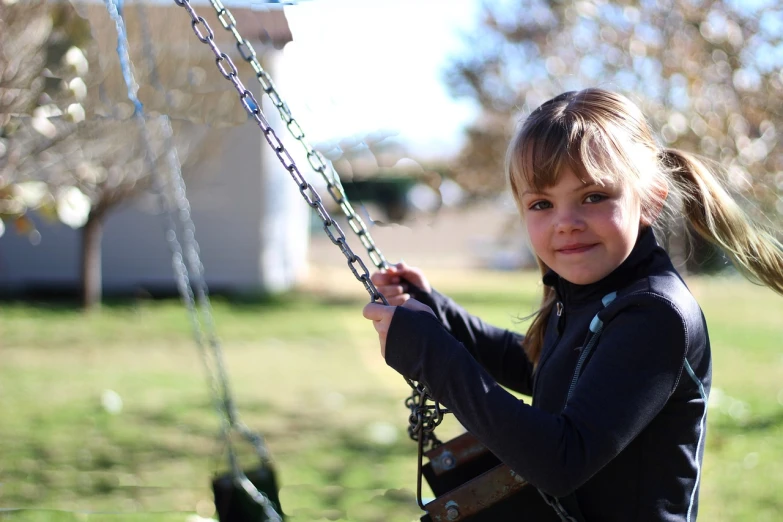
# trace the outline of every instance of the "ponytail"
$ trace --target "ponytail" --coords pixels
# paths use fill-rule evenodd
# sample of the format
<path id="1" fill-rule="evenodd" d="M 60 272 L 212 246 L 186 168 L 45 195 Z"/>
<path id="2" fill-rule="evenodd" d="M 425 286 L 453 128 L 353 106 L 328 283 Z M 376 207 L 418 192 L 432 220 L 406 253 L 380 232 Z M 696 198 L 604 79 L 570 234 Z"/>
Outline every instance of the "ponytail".
<path id="1" fill-rule="evenodd" d="M 534 318 L 528 329 L 522 342 L 522 347 L 529 361 L 533 363 L 534 367 L 538 365 L 544 341 L 544 337 L 547 324 L 549 321 L 556 298 L 555 290 L 551 286 L 543 285 L 543 295 L 540 308 L 534 315 Z M 542 276 L 550 269 L 539 259 L 537 259 Z"/>
<path id="2" fill-rule="evenodd" d="M 675 191 L 681 194 L 684 215 L 699 235 L 722 249 L 732 260 L 740 272 L 751 281 L 760 283 L 783 295 L 783 246 L 770 231 L 753 222 L 705 165 L 694 156 L 675 149 L 664 149 L 661 153 L 662 164 L 674 186 Z"/>

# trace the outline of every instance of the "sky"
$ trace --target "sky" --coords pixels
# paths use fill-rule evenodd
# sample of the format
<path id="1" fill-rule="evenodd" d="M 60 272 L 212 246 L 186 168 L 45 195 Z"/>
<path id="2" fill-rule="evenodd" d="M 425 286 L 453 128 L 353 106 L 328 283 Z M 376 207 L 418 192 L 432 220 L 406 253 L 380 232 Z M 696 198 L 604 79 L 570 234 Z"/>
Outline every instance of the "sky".
<path id="1" fill-rule="evenodd" d="M 394 135 L 417 158 L 435 158 L 456 154 L 462 142 L 462 128 L 477 115 L 477 107 L 468 100 L 456 101 L 450 97 L 442 80 L 444 67 L 450 54 L 458 53 L 462 46 L 460 31 L 467 31 L 475 23 L 478 7 L 477 0 L 317 0 L 284 7 L 294 41 L 286 45 L 277 67 L 282 70 L 284 82 L 275 81 L 313 144 L 381 132 Z"/>

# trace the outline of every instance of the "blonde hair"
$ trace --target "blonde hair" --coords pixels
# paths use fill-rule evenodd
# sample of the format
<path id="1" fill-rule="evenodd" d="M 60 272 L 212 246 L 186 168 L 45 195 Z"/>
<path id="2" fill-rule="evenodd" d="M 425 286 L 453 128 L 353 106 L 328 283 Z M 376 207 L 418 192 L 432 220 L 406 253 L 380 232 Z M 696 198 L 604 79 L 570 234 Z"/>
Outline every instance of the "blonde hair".
<path id="1" fill-rule="evenodd" d="M 506 168 L 509 184 L 521 214 L 522 208 L 520 197 L 526 186 L 538 190 L 555 185 L 562 169 L 567 166 L 585 182 L 601 184 L 608 180 L 632 187 L 641 204 L 641 225 L 648 226 L 663 221 L 662 216 L 684 215 L 697 233 L 722 249 L 745 276 L 783 295 L 783 246 L 768 230 L 751 220 L 702 161 L 695 156 L 678 150 L 660 147 L 640 109 L 623 95 L 600 89 L 586 89 L 581 91 L 564 93 L 546 102 L 530 114 L 511 140 L 506 154 Z M 541 305 L 528 330 L 522 345 L 531 361 L 537 363 L 543 343 L 544 332 L 555 300 L 555 291 L 545 285 Z M 547 266 L 537 257 L 542 274 L 548 270 Z"/>

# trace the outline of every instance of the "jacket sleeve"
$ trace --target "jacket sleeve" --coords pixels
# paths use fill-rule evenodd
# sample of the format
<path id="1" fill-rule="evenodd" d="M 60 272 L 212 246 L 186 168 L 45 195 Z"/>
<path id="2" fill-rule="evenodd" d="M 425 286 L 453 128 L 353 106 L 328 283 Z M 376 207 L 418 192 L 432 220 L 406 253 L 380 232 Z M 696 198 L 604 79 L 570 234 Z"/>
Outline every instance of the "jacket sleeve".
<path id="1" fill-rule="evenodd" d="M 531 483 L 548 493 L 560 497 L 569 494 L 580 486 L 624 449 L 662 409 L 675 388 L 683 368 L 687 345 L 684 322 L 673 306 L 656 299 L 648 299 L 643 306 L 630 307 L 617 314 L 606 326 L 568 404 L 561 413 L 554 414 L 532 407 L 504 390 L 473 358 L 465 347 L 455 339 L 429 314 L 398 308 L 393 317 L 386 343 L 386 363 L 404 375 L 426 384 L 434 398 L 451 409 L 461 423 L 505 463 Z"/>
<path id="2" fill-rule="evenodd" d="M 525 354 L 521 346 L 524 335 L 493 326 L 470 314 L 448 297 L 433 290 L 428 294 L 412 286 L 410 292 L 413 297 L 432 308 L 441 324 L 472 356 L 498 383 L 515 391 L 529 396 L 532 394 L 533 366 Z"/>

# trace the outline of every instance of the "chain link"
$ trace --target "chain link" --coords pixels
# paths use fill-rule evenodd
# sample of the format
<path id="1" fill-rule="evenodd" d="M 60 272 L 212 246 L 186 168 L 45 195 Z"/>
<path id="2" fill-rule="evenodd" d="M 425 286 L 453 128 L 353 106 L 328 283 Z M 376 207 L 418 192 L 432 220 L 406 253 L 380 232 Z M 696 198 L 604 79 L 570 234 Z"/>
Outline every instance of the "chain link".
<path id="1" fill-rule="evenodd" d="M 106 0 L 107 9 L 116 26 L 118 37 L 118 54 L 128 90 L 128 96 L 135 108 L 134 117 L 138 124 L 146 153 L 145 158 L 164 212 L 166 239 L 172 253 L 172 264 L 178 289 L 187 309 L 196 342 L 208 375 L 211 394 L 220 418 L 221 428 L 228 450 L 230 467 L 235 482 L 245 489 L 253 500 L 261 506 L 268 520 L 275 522 L 282 522 L 282 518 L 266 495 L 258 490 L 240 469 L 230 436 L 231 429 L 235 430 L 252 445 L 261 459 L 269 461 L 269 454 L 261 436 L 253 432 L 240 421 L 231 395 L 221 347 L 217 337 L 197 242 L 179 159 L 172 141 L 173 134 L 168 117 L 160 116 L 169 175 L 167 179 L 162 176 L 154 158 L 151 139 L 142 105 L 137 96 L 138 85 L 133 77 L 124 22 L 118 10 L 119 0 Z M 156 88 L 161 89 L 150 47 L 146 46 L 152 79 Z M 177 232 L 178 226 L 182 229 L 185 246 L 184 254 Z M 211 30 L 202 18 L 203 23 L 211 36 Z"/>
<path id="2" fill-rule="evenodd" d="M 301 144 L 305 151 L 308 162 L 313 170 L 319 173 L 326 184 L 326 189 L 334 201 L 341 209 L 345 215 L 352 230 L 356 233 L 374 265 L 379 269 L 388 268 L 389 264 L 383 255 L 377 247 L 364 222 L 351 205 L 344 191 L 338 175 L 329 162 L 317 151 L 306 140 L 304 131 L 292 114 L 288 105 L 284 100 L 277 89 L 271 77 L 258 61 L 257 53 L 250 42 L 240 34 L 236 25 L 236 19 L 226 6 L 219 0 L 210 0 L 218 19 L 225 30 L 229 31 L 235 37 L 237 49 L 242 59 L 251 64 L 263 91 L 269 98 L 277 109 L 291 136 Z"/>
<path id="3" fill-rule="evenodd" d="M 442 421 L 444 415 L 450 411 L 441 407 L 439 403 L 427 404 L 431 399 L 428 392 L 424 386 L 420 383 L 413 386 L 413 392 L 411 396 L 406 399 L 405 404 L 411 411 L 409 418 L 409 435 L 413 440 L 418 441 L 422 433 L 427 434 L 431 434 L 428 438 L 434 448 L 442 443 L 434 436 L 434 430 Z"/>

